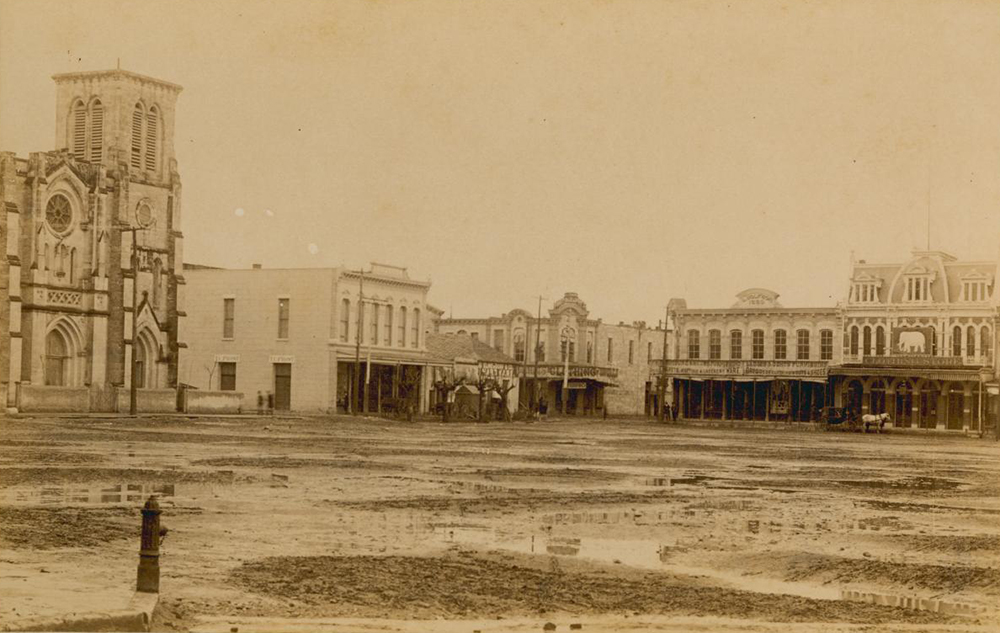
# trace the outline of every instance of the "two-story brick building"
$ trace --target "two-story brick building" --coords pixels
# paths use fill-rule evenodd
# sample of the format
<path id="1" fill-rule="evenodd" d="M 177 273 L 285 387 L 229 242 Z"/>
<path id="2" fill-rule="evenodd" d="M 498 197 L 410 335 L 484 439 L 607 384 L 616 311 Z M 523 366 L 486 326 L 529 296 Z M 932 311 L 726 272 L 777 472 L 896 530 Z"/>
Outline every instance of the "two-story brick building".
<path id="1" fill-rule="evenodd" d="M 255 409 L 257 393 L 273 392 L 277 410 L 293 410 L 377 412 L 411 403 L 414 410 L 427 411 L 434 360 L 427 355 L 425 335 L 429 308 L 425 302 L 430 283 L 410 278 L 405 268 L 373 263 L 367 272 L 338 268 L 308 269 L 224 269 L 187 265 L 186 272 L 189 290 L 190 314 L 184 334 L 190 345 L 181 367 L 181 381 L 199 388 L 243 392 L 245 410 Z"/>
<path id="2" fill-rule="evenodd" d="M 727 308 L 688 308 L 684 299 L 672 299 L 669 307 L 676 344 L 666 366 L 666 376 L 671 383 L 678 419 L 777 420 L 806 421 L 819 419 L 823 406 L 832 405 L 834 394 L 827 388 L 829 368 L 840 361 L 840 316 L 836 307 L 802 308 L 785 308 L 778 301 L 778 293 L 762 288 L 751 288 L 738 294 L 736 303 Z"/>

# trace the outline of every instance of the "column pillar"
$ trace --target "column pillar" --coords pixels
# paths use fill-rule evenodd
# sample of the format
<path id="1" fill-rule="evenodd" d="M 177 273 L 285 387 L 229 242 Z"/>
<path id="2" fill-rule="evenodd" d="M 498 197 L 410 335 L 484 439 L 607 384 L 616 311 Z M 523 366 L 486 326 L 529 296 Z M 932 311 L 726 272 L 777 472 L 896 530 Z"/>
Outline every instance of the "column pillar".
<path id="1" fill-rule="evenodd" d="M 973 404 L 972 399 L 972 393 L 971 384 L 965 383 L 963 391 L 963 411 L 962 428 L 964 432 L 968 432 L 970 430 L 972 419 L 972 408 Z"/>
<path id="2" fill-rule="evenodd" d="M 765 384 L 765 421 L 769 421 L 770 393 L 772 381 L 767 381 Z"/>
<path id="3" fill-rule="evenodd" d="M 943 430 L 947 428 L 947 417 L 948 413 L 947 398 L 947 394 L 943 389 L 938 392 L 937 399 L 936 424 L 935 428 L 939 430 Z"/>
<path id="4" fill-rule="evenodd" d="M 870 407 L 871 395 L 870 384 L 866 381 L 862 383 L 863 385 L 863 390 L 861 406 L 861 411 L 862 415 L 870 413 Z"/>

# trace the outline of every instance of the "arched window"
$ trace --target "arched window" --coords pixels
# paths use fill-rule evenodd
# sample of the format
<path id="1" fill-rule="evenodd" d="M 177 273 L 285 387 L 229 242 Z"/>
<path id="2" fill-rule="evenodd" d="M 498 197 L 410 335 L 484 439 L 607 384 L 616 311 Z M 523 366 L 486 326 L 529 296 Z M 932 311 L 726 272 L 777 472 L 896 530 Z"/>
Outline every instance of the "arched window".
<path id="1" fill-rule="evenodd" d="M 787 335 L 786 331 L 782 329 L 779 329 L 774 331 L 774 359 L 779 360 L 783 360 L 787 358 Z"/>
<path id="2" fill-rule="evenodd" d="M 137 103 L 132 113 L 131 132 L 131 145 L 130 164 L 132 168 L 141 169 L 142 165 L 143 135 L 143 124 L 144 114 L 142 105 Z"/>
<path id="3" fill-rule="evenodd" d="M 56 330 L 52 330 L 46 337 L 46 351 L 45 384 L 52 386 L 65 386 L 67 382 L 67 374 L 69 357 L 67 344 L 62 334 Z"/>
<path id="4" fill-rule="evenodd" d="M 966 338 L 966 356 L 971 357 L 975 357 L 976 343 L 976 332 L 974 327 L 970 325 L 967 329 Z"/>
<path id="5" fill-rule="evenodd" d="M 730 336 L 730 359 L 737 360 L 742 359 L 742 331 L 738 330 L 732 330 Z"/>
<path id="6" fill-rule="evenodd" d="M 797 360 L 809 360 L 810 356 L 810 331 L 803 329 L 797 330 L 797 351 L 796 356 Z"/>
<path id="7" fill-rule="evenodd" d="M 74 285 L 75 281 L 76 251 L 76 247 L 70 249 L 69 254 L 68 275 L 69 283 Z"/>
<path id="8" fill-rule="evenodd" d="M 885 346 L 886 342 L 885 335 L 885 329 L 880 325 L 876 327 L 875 348 L 875 356 L 881 356 L 885 355 Z"/>
<path id="9" fill-rule="evenodd" d="M 961 348 L 962 340 L 962 331 L 960 326 L 956 326 L 953 328 L 952 341 L 952 356 L 961 356 L 962 354 Z"/>
<path id="10" fill-rule="evenodd" d="M 832 360 L 833 356 L 833 330 L 825 329 L 820 331 L 821 337 L 821 351 L 820 360 Z"/>
<path id="11" fill-rule="evenodd" d="M 102 158 L 103 144 L 103 105 L 99 100 L 95 100 L 91 105 L 91 109 L 90 116 L 91 120 L 90 131 L 90 161 L 96 163 L 101 162 Z"/>
<path id="12" fill-rule="evenodd" d="M 411 346 L 414 348 L 419 348 L 420 309 L 416 308 L 413 310 L 412 325 L 412 335 Z"/>
<path id="13" fill-rule="evenodd" d="M 406 332 L 407 310 L 405 306 L 401 306 L 399 314 L 398 336 L 397 345 L 401 347 L 406 347 Z"/>
<path id="14" fill-rule="evenodd" d="M 987 326 L 983 326 L 980 331 L 980 355 L 988 358 L 991 354 L 991 344 L 989 330 Z"/>
<path id="15" fill-rule="evenodd" d="M 346 298 L 342 300 L 340 319 L 340 340 L 347 343 L 349 335 L 350 315 L 350 300 Z"/>
<path id="16" fill-rule="evenodd" d="M 523 362 L 525 359 L 525 335 L 523 330 L 516 330 L 513 335 L 514 357 L 517 362 Z M 587 363 L 591 362 L 592 354 L 592 342 L 588 341 L 587 346 Z"/>
<path id="17" fill-rule="evenodd" d="M 47 243 L 44 246 L 44 270 L 50 270 L 51 259 L 50 252 L 50 247 Z"/>
<path id="18" fill-rule="evenodd" d="M 721 331 L 717 329 L 709 330 L 709 358 L 715 360 L 721 359 Z"/>
<path id="19" fill-rule="evenodd" d="M 386 320 L 384 328 L 384 340 L 383 342 L 385 346 L 392 346 L 393 313 L 394 309 L 392 305 L 387 305 L 385 312 Z"/>
<path id="20" fill-rule="evenodd" d="M 73 157 L 78 160 L 85 160 L 87 156 L 86 151 L 86 109 L 83 101 L 77 101 L 73 107 L 72 132 L 72 145 L 71 143 Z"/>
<path id="21" fill-rule="evenodd" d="M 151 171 L 155 170 L 157 162 L 157 150 L 159 114 L 157 109 L 154 105 L 148 112 L 146 118 L 145 153 L 145 169 Z"/>
<path id="22" fill-rule="evenodd" d="M 688 359 L 700 359 L 700 334 L 698 330 L 692 329 L 688 331 Z"/>
<path id="23" fill-rule="evenodd" d="M 855 356 L 859 355 L 859 329 L 856 325 L 852 327 L 850 333 L 850 355 Z"/>
<path id="24" fill-rule="evenodd" d="M 863 329 L 863 355 L 870 356 L 872 351 L 872 336 L 871 327 L 866 325 Z"/>
<path id="25" fill-rule="evenodd" d="M 370 339 L 371 345 L 378 345 L 379 337 L 379 323 L 381 308 L 379 304 L 372 302 L 372 315 L 370 324 L 371 332 L 371 337 Z"/>
<path id="26" fill-rule="evenodd" d="M 764 330 L 756 329 L 751 331 L 751 358 L 755 360 L 760 360 L 764 358 Z"/>

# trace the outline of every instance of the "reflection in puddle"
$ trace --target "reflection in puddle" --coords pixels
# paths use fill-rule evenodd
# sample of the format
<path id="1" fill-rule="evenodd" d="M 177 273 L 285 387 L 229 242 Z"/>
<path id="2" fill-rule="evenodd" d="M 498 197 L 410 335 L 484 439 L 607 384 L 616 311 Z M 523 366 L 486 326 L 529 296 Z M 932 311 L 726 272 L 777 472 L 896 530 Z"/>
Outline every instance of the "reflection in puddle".
<path id="1" fill-rule="evenodd" d="M 143 503 L 151 495 L 162 497 L 174 497 L 176 488 L 174 484 L 120 484 L 109 486 L 47 486 L 28 488 L 11 488 L 0 491 L 0 499 L 4 504 L 21 505 L 48 505 L 52 506 L 75 505 L 110 505 Z"/>

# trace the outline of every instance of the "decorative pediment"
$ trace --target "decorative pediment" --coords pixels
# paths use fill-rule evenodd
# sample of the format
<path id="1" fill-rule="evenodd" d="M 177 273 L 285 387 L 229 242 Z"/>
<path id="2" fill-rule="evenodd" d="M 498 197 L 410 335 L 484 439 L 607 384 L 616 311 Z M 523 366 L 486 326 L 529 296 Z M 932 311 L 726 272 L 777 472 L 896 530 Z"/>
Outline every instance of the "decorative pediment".
<path id="1" fill-rule="evenodd" d="M 751 288 L 736 294 L 737 300 L 732 306 L 732 308 L 782 308 L 781 304 L 777 301 L 779 294 L 771 290 L 762 288 Z"/>
<path id="2" fill-rule="evenodd" d="M 973 270 L 960 275 L 960 279 L 963 281 L 986 281 L 988 286 L 992 283 L 993 279 L 992 275 L 982 271 L 977 270 Z"/>
<path id="3" fill-rule="evenodd" d="M 904 274 L 908 276 L 929 276 L 932 281 L 936 278 L 937 271 L 927 267 L 920 263 L 915 263 L 906 270 Z"/>
<path id="4" fill-rule="evenodd" d="M 877 287 L 882 287 L 883 279 L 866 271 L 862 271 L 861 273 L 852 278 L 852 282 L 856 283 L 873 284 Z"/>
<path id="5" fill-rule="evenodd" d="M 558 300 L 550 311 L 550 316 L 557 316 L 566 314 L 568 312 L 574 312 L 577 316 L 586 317 L 589 313 L 585 303 L 579 297 L 577 293 L 567 292 L 562 298 Z"/>

